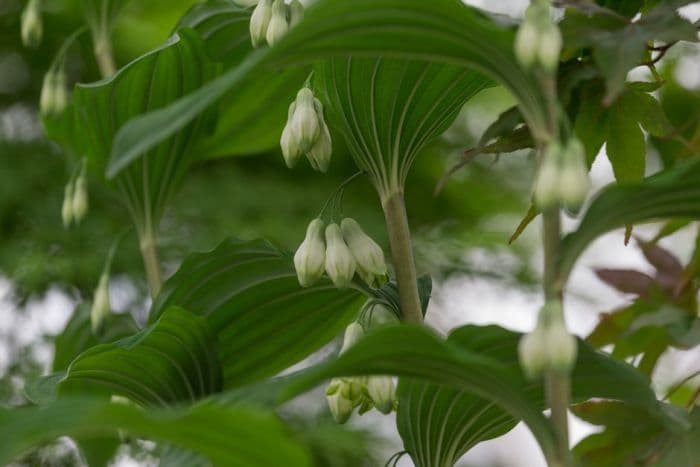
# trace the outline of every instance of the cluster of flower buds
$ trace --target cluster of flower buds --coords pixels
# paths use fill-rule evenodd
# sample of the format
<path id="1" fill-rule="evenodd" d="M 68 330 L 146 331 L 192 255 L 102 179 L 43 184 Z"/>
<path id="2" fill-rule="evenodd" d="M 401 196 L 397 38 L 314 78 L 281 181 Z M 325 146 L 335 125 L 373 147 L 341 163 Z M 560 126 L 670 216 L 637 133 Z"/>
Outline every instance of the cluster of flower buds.
<path id="1" fill-rule="evenodd" d="M 326 226 L 322 220 L 318 218 L 312 221 L 307 228 L 306 237 L 297 250 L 294 257 L 294 263 L 300 285 L 306 287 L 313 285 L 323 274 L 324 269 L 337 288 L 345 288 L 352 282 L 356 271 L 369 286 L 377 288 L 385 283 L 387 276 L 387 269 L 382 249 L 364 232 L 356 221 L 350 218 L 344 218 L 340 225 L 333 223 Z"/>
<path id="2" fill-rule="evenodd" d="M 519 344 L 519 355 L 521 366 L 524 372 L 529 378 L 534 379 L 540 376 L 547 369 L 563 373 L 569 373 L 575 364 L 577 353 L 577 339 L 567 330 L 564 320 L 561 302 L 555 301 L 546 304 L 540 312 L 536 328 L 530 333 L 523 336 Z"/>
<path id="3" fill-rule="evenodd" d="M 44 77 L 43 84 L 41 89 L 39 106 L 41 114 L 47 116 L 57 116 L 63 113 L 68 103 L 68 92 L 66 82 L 66 77 L 65 73 L 61 67 L 54 67 L 48 71 Z"/>
<path id="4" fill-rule="evenodd" d="M 77 178 L 69 180 L 65 187 L 64 196 L 61 212 L 63 224 L 67 227 L 74 222 L 78 225 L 86 215 L 89 208 L 87 181 L 84 164 Z"/>
<path id="5" fill-rule="evenodd" d="M 287 5 L 284 0 L 260 0 L 252 13 L 250 23 L 250 33 L 253 46 L 257 47 L 267 44 L 272 46 L 280 40 L 287 32 L 290 28 L 294 26 L 303 18 L 304 8 L 299 0 L 293 0 Z"/>
<path id="6" fill-rule="evenodd" d="M 104 321 L 111 311 L 111 305 L 109 293 L 109 275 L 108 268 L 105 268 L 99 280 L 98 286 L 95 290 L 92 304 L 90 312 L 90 316 L 91 326 L 93 333 L 98 334 L 101 332 Z"/>
<path id="7" fill-rule="evenodd" d="M 41 0 L 29 0 L 22 14 L 21 21 L 21 34 L 22 42 L 25 46 L 34 48 L 38 46 L 41 42 L 43 34 L 43 28 L 41 14 Z"/>
<path id="8" fill-rule="evenodd" d="M 361 415 L 374 408 L 384 414 L 390 413 L 396 406 L 395 387 L 392 376 L 374 375 L 363 377 L 339 378 L 332 379 L 326 391 L 326 398 L 333 418 L 339 423 L 344 423 L 348 420 L 355 408 L 359 408 L 357 412 Z M 364 329 L 359 323 L 353 322 L 346 329 L 343 344 L 340 353 L 344 353 L 364 335 Z"/>
<path id="9" fill-rule="evenodd" d="M 585 160 L 585 150 L 581 142 L 573 136 L 564 147 L 558 142 L 551 143 L 545 151 L 536 179 L 534 189 L 534 202 L 542 209 L 548 209 L 559 203 L 572 210 L 578 210 L 585 200 L 590 187 L 590 182 Z"/>
<path id="10" fill-rule="evenodd" d="M 297 94 L 295 101 L 290 104 L 287 122 L 281 136 L 280 144 L 286 164 L 289 168 L 294 167 L 301 156 L 305 154 L 313 169 L 325 173 L 330 165 L 332 150 L 332 142 L 329 130 L 324 118 L 323 105 L 314 95 L 310 88 L 304 86 Z"/>
<path id="11" fill-rule="evenodd" d="M 517 33 L 515 41 L 515 53 L 518 60 L 524 67 L 529 68 L 536 64 L 549 71 L 555 71 L 558 66 L 563 43 L 561 33 L 558 27 L 551 19 L 549 0 L 534 0 L 525 13 L 523 21 Z"/>

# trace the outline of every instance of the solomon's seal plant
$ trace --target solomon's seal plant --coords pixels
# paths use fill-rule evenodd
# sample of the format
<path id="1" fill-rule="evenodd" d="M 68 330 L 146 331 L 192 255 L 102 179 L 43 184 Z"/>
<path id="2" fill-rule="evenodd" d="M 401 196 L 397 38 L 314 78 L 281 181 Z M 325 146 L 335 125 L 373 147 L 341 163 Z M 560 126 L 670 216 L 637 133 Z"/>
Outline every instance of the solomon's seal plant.
<path id="1" fill-rule="evenodd" d="M 28 272 L 51 278 L 78 271 L 89 277 L 69 290 L 77 309 L 55 342 L 55 358 L 47 375 L 24 385 L 24 394 L 2 402 L 0 411 L 0 463 L 34 465 L 31 448 L 61 435 L 91 465 L 107 465 L 125 443 L 169 465 L 309 466 L 375 464 L 364 449 L 368 436 L 345 424 L 355 414 L 395 414 L 402 450 L 388 460 L 396 463 L 403 454 L 419 467 L 452 467 L 475 445 L 507 433 L 520 422 L 530 430 L 549 467 L 700 466 L 697 373 L 682 374 L 667 391 L 657 378 L 675 352 L 698 350 L 698 295 L 700 288 L 698 93 L 676 80 L 677 66 L 698 41 L 698 24 L 686 18 L 688 1 L 531 1 L 521 20 L 504 20 L 458 0 L 205 0 L 193 3 L 114 0 L 13 3 L 0 11 L 27 69 L 40 68 L 41 78 L 23 87 L 22 103 L 32 97 L 47 137 L 56 144 L 42 149 L 42 164 L 14 164 L 34 175 L 46 166 L 56 170 L 56 151 L 66 157 L 63 178 L 52 172 L 41 207 L 50 203 L 59 229 L 59 201 L 63 224 L 71 229 L 22 254 L 22 267 L 4 267 L 2 272 L 19 281 Z M 512 242 L 538 217 L 542 230 L 534 232 L 538 247 L 517 244 L 513 251 L 532 260 L 541 258 L 541 275 L 485 260 L 484 271 L 469 264 L 469 275 L 541 284 L 542 304 L 535 326 L 524 334 L 495 324 L 449 326 L 430 303 L 434 279 L 436 295 L 475 282 L 443 280 L 466 267 L 462 259 L 507 248 L 507 240 L 488 226 L 509 223 L 516 208 L 528 212 L 516 230 Z M 597 275 L 612 287 L 635 299 L 603 315 L 589 335 L 568 327 L 564 308 L 583 251 L 603 234 L 617 229 L 650 239 L 637 241 L 653 272 L 604 268 Z M 41 223 L 43 210 L 19 209 L 0 230 L 2 240 Z M 438 244 L 456 245 L 458 262 L 435 250 L 414 257 L 414 230 L 434 232 Z M 129 313 L 112 313 L 109 277 L 126 276 L 133 298 Z M 588 171 L 597 157 L 607 157 L 615 180 L 591 196 Z M 459 137 L 464 122 L 487 107 L 510 105 L 490 125 L 468 125 L 475 135 Z M 81 265 L 101 257 L 117 226 L 136 235 L 85 274 Z M 568 418 L 573 415 L 600 427 L 597 432 L 571 446 Z M 319 418 L 289 402 L 313 388 L 326 388 L 324 397 L 309 398 L 325 411 Z M 445 177 L 445 191 L 438 198 L 429 196 L 451 157 L 460 159 Z M 687 257 L 678 258 L 658 243 L 688 241 Z M 80 242 L 80 254 L 67 260 L 63 243 Z M 452 185 L 448 175 L 467 166 L 468 174 Z M 655 234 L 636 225 L 663 222 Z M 442 306 L 449 316 L 460 313 L 445 299 Z M 451 238 L 446 231 L 459 224 L 463 231 Z M 281 247 L 256 236 L 274 235 Z M 220 245 L 199 253 L 199 245 Z"/>

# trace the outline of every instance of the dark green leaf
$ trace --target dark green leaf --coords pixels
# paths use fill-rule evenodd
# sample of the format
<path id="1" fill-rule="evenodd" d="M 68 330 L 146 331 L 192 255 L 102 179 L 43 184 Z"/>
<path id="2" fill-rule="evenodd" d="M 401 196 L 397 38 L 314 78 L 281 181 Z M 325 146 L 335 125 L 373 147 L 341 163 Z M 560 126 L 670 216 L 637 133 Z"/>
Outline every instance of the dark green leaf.
<path id="1" fill-rule="evenodd" d="M 627 104 L 626 94 L 624 95 L 618 104 L 614 106 L 610 113 L 608 124 L 607 143 L 607 151 L 616 179 L 621 182 L 638 181 L 644 177 L 646 164 L 646 149 L 645 138 L 637 120 L 637 116 Z"/>
<path id="2" fill-rule="evenodd" d="M 169 307 L 156 322 L 136 335 L 113 343 L 95 346 L 79 355 L 69 366 L 66 376 L 59 384 L 59 396 L 80 393 L 118 394 L 145 405 L 170 405 L 180 401 L 193 401 L 219 391 L 222 385 L 221 369 L 217 357 L 216 337 L 204 319 L 177 307 Z"/>
<path id="3" fill-rule="evenodd" d="M 122 129 L 113 148 L 113 160 L 131 160 L 185 126 L 213 103 L 238 86 L 251 76 L 273 72 L 277 66 L 296 63 L 305 63 L 330 57 L 365 56 L 380 56 L 432 62 L 472 68 L 503 84 L 518 97 L 524 117 L 533 132 L 546 126 L 544 101 L 541 89 L 533 75 L 524 72 L 517 64 L 512 49 L 513 31 L 473 9 L 454 0 L 434 0 L 427 4 L 421 0 L 319 0 L 308 9 L 303 22 L 272 48 L 255 51 L 239 66 L 231 69 L 217 79 L 167 108 L 136 118 Z"/>
<path id="4" fill-rule="evenodd" d="M 176 274 L 166 282 L 152 309 L 150 320 L 155 321 L 171 304 L 190 309 L 204 317 L 218 336 L 219 352 L 226 387 L 239 386 L 256 380 L 274 375 L 311 354 L 336 337 L 358 311 L 363 295 L 352 289 L 338 291 L 327 278 L 313 287 L 303 288 L 299 286 L 291 258 L 264 241 L 245 242 L 232 239 L 224 242 L 211 252 L 192 255 L 186 259 Z"/>
<path id="5" fill-rule="evenodd" d="M 17 455 L 33 446 L 65 435 L 81 438 L 96 438 L 116 434 L 119 429 L 134 436 L 169 443 L 202 454 L 218 466 L 267 467 L 277 465 L 304 467 L 311 465 L 307 452 L 297 441 L 293 440 L 287 429 L 272 414 L 243 407 L 229 407 L 208 403 L 198 405 L 188 409 L 141 409 L 132 405 L 118 404 L 88 398 L 74 399 L 57 400 L 49 406 L 28 408 L 0 409 L 0 464 L 6 465 Z"/>

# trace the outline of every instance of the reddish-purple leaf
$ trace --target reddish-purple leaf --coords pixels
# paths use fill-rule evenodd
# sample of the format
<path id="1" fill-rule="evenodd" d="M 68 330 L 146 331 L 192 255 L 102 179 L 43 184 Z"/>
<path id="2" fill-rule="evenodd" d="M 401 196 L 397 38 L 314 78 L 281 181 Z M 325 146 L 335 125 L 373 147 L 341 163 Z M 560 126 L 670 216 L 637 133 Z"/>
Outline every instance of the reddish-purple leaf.
<path id="1" fill-rule="evenodd" d="M 646 274 L 635 270 L 613 269 L 596 269 L 595 272 L 600 279 L 607 284 L 624 293 L 628 293 L 642 296 L 646 296 L 655 283 L 654 279 Z"/>

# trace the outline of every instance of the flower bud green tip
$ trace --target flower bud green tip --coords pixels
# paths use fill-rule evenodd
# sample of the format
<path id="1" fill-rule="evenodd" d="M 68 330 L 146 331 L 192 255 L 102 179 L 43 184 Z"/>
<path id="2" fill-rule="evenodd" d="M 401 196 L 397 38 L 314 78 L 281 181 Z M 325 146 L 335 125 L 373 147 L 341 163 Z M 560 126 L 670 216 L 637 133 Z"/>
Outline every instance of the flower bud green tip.
<path id="1" fill-rule="evenodd" d="M 22 14 L 21 21 L 21 33 L 22 43 L 27 47 L 37 47 L 41 42 L 43 34 L 43 28 L 41 14 L 41 5 L 40 0 L 29 0 Z"/>
<path id="2" fill-rule="evenodd" d="M 280 40 L 287 32 L 289 28 L 287 20 L 287 7 L 283 0 L 275 0 L 272 7 L 271 18 L 266 33 L 266 39 L 268 44 L 272 46 Z"/>
<path id="3" fill-rule="evenodd" d="M 352 401 L 348 396 L 346 385 L 347 383 L 338 378 L 334 378 L 330 383 L 326 391 L 326 397 L 330 412 L 337 423 L 342 424 L 346 422 L 351 416 L 353 409 L 353 405 Z"/>
<path id="4" fill-rule="evenodd" d="M 364 336 L 364 330 L 361 324 L 357 322 L 353 322 L 347 326 L 344 334 L 344 338 L 342 346 L 340 352 L 341 355 L 348 350 L 352 346 Z"/>
<path id="5" fill-rule="evenodd" d="M 76 223 L 80 223 L 86 215 L 89 208 L 87 183 L 85 175 L 81 174 L 76 180 L 73 194 L 72 205 L 72 216 Z"/>
<path id="6" fill-rule="evenodd" d="M 290 28 L 295 26 L 303 19 L 304 13 L 304 8 L 302 4 L 299 0 L 294 0 L 289 4 L 290 12 Z"/>
<path id="7" fill-rule="evenodd" d="M 61 212 L 62 220 L 64 227 L 69 227 L 73 220 L 73 187 L 74 185 L 72 181 L 69 181 L 66 185 L 64 191 L 64 195 Z"/>
<path id="8" fill-rule="evenodd" d="M 341 228 L 335 223 L 327 226 L 325 231 L 326 243 L 326 253 L 325 264 L 326 272 L 333 282 L 338 288 L 344 288 L 350 285 L 355 273 L 356 263 L 350 250 L 343 239 Z"/>
<path id="9" fill-rule="evenodd" d="M 323 274 L 325 266 L 326 256 L 326 247 L 324 239 L 324 222 L 320 219 L 314 219 L 307 228 L 306 236 L 304 240 L 297 250 L 294 257 L 294 263 L 300 285 L 306 287 L 313 285 Z"/>

